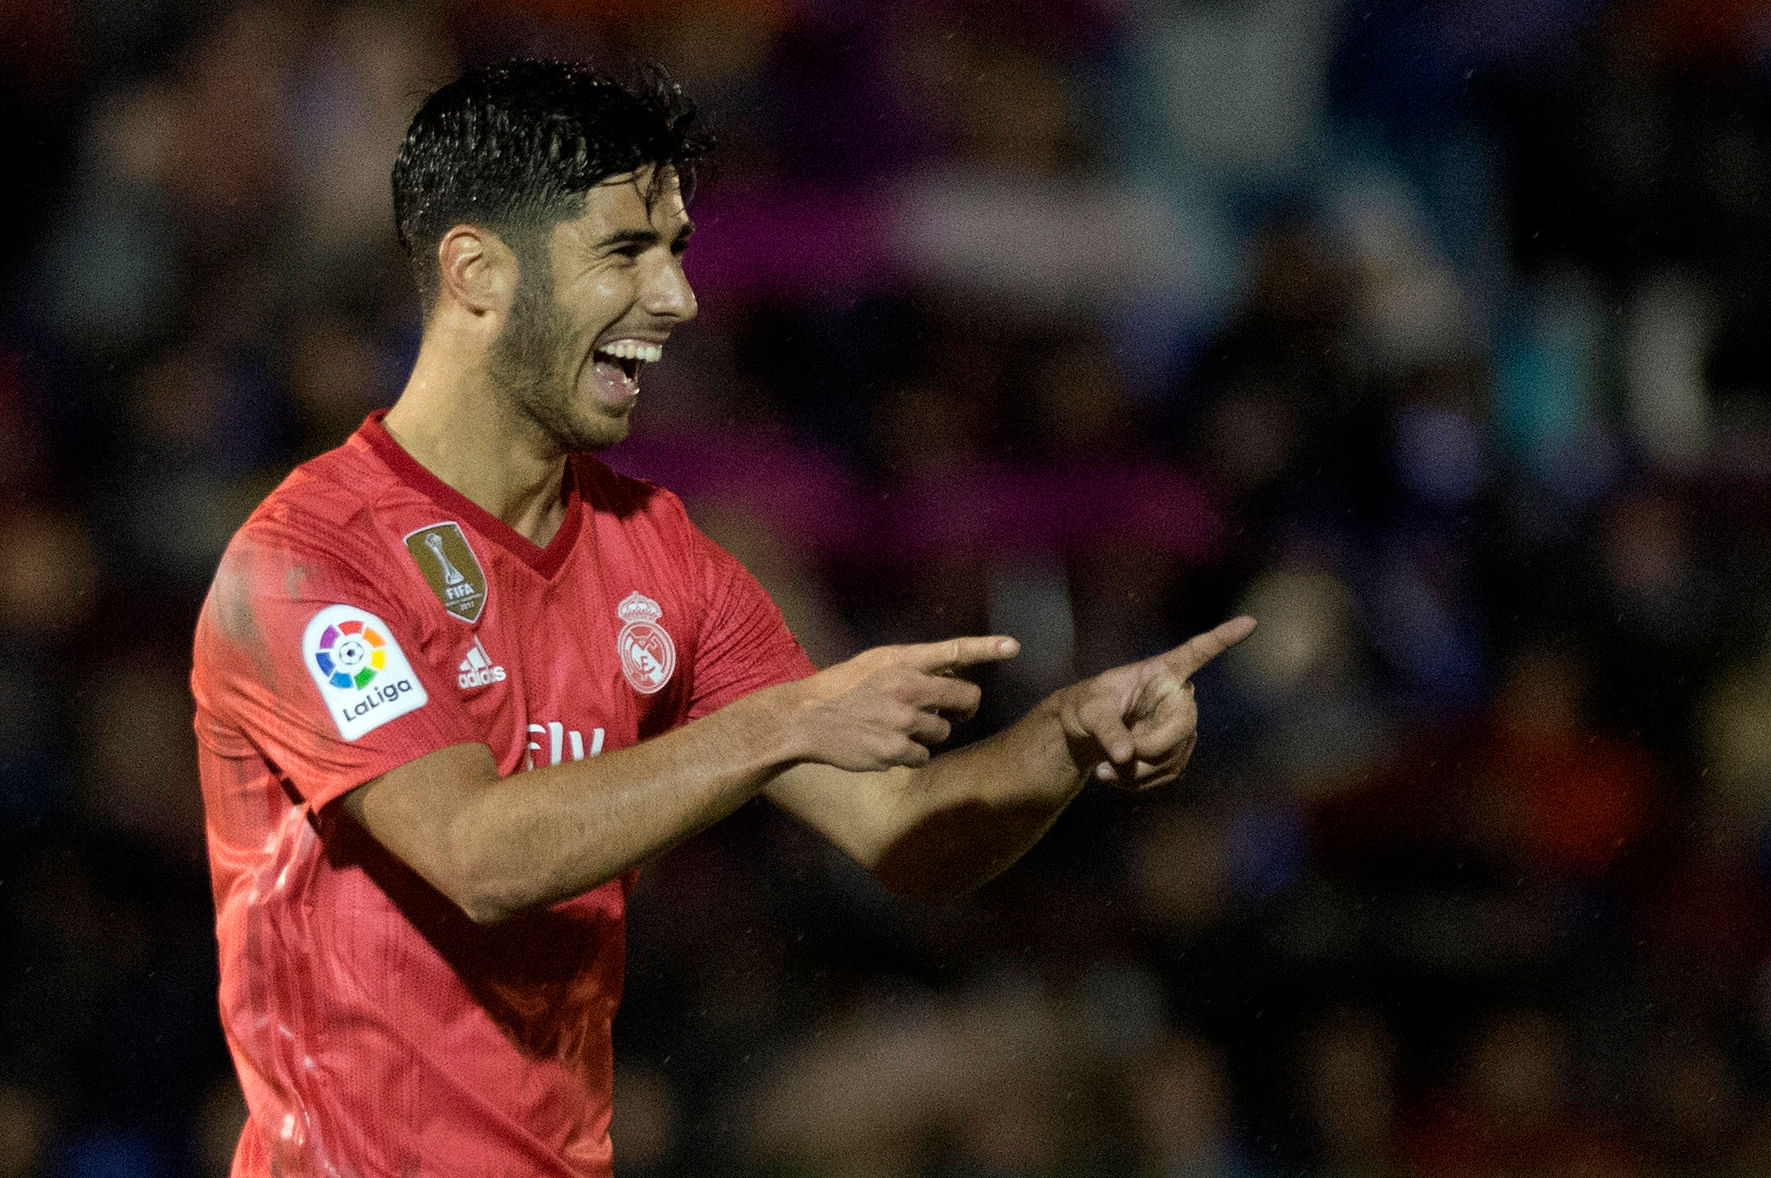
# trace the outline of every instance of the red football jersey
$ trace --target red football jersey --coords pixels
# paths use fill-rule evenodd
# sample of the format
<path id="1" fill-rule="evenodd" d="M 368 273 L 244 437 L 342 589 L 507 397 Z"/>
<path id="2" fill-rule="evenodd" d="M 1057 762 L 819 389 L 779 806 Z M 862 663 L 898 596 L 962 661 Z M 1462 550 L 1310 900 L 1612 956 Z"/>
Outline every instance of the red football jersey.
<path id="1" fill-rule="evenodd" d="M 692 526 L 674 495 L 579 456 L 569 464 L 565 520 L 546 548 L 535 545 L 432 475 L 399 447 L 374 414 L 345 445 L 298 468 L 257 510 L 228 546 L 196 631 L 193 685 L 220 949 L 222 1022 L 252 1112 L 234 1161 L 235 1176 L 609 1175 L 612 1019 L 621 993 L 628 877 L 492 927 L 479 926 L 328 803 L 389 769 L 453 743 L 487 744 L 504 774 L 624 747 L 710 712 L 754 689 L 803 676 L 813 669 L 765 593 L 740 565 Z"/>

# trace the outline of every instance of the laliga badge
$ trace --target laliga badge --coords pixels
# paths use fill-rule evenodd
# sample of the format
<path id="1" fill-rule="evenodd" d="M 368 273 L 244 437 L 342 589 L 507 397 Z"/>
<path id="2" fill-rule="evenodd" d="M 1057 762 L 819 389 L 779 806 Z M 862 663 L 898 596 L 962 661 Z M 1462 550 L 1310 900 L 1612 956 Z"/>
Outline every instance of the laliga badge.
<path id="1" fill-rule="evenodd" d="M 325 607 L 310 619 L 303 634 L 303 660 L 343 740 L 353 741 L 387 722 L 426 705 L 429 696 L 385 622 L 372 613 L 353 606 L 338 604 Z"/>
<path id="2" fill-rule="evenodd" d="M 673 641 L 667 632 L 658 624 L 663 612 L 657 602 L 635 591 L 619 604 L 616 611 L 625 624 L 616 641 L 624 674 L 637 692 L 648 695 L 658 692 L 669 682 L 676 665 L 676 654 Z"/>

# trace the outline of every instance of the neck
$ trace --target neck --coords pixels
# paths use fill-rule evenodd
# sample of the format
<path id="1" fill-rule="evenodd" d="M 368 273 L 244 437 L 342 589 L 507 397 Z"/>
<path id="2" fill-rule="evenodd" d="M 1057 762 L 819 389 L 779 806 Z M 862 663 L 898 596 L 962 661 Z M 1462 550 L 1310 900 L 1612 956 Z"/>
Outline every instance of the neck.
<path id="1" fill-rule="evenodd" d="M 458 355 L 445 343 L 428 332 L 409 380 L 382 424 L 403 449 L 440 479 L 538 545 L 549 543 L 566 514 L 563 489 L 567 456 L 535 424 L 522 416 L 493 386 L 477 357 Z"/>

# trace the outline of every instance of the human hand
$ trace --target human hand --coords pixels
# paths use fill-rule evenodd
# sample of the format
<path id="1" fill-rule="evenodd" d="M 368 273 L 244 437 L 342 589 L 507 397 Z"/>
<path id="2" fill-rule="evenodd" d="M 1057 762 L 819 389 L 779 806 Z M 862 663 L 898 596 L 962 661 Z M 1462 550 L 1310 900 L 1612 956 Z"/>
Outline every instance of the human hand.
<path id="1" fill-rule="evenodd" d="M 821 762 L 852 771 L 876 771 L 898 765 L 916 767 L 929 762 L 930 748 L 950 737 L 952 721 L 969 719 L 978 709 L 981 693 L 977 685 L 954 675 L 962 667 L 1012 658 L 1020 650 L 1017 640 L 1002 636 L 956 638 L 936 643 L 876 647 L 782 689 L 788 701 L 787 722 L 789 755 L 792 759 Z"/>
<path id="2" fill-rule="evenodd" d="M 1226 622 L 1164 654 L 1114 669 L 1060 691 L 1054 698 L 1063 731 L 1079 772 L 1125 788 L 1143 789 L 1165 784 L 1179 777 L 1189 761 L 1197 739 L 1197 709 L 1190 677 L 1220 654 L 1248 636 L 1256 626 L 1253 618 L 1242 616 Z"/>

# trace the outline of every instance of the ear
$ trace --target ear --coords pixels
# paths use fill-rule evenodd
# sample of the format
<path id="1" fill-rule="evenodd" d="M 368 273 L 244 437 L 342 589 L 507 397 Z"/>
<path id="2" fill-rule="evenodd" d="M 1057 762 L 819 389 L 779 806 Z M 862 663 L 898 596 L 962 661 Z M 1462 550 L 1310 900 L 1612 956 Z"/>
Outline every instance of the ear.
<path id="1" fill-rule="evenodd" d="M 509 310 L 516 288 L 518 262 L 514 253 L 495 233 L 478 226 L 463 224 L 451 228 L 441 239 L 438 246 L 440 295 L 443 301 L 451 301 L 477 316 L 492 314 L 500 316 Z"/>

